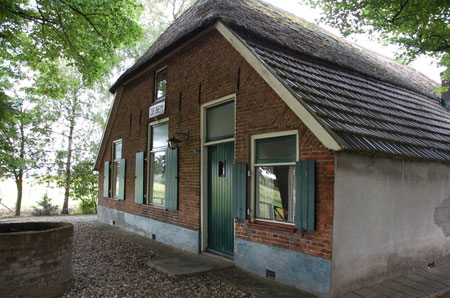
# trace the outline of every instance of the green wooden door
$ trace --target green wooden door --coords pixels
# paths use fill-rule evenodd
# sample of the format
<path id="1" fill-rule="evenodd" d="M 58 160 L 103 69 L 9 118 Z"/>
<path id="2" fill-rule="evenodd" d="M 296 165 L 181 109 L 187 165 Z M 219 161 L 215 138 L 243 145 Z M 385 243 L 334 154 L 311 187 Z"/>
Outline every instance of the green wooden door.
<path id="1" fill-rule="evenodd" d="M 234 240 L 234 223 L 232 213 L 232 168 L 234 157 L 234 142 L 208 146 L 208 250 L 228 256 L 233 256 Z"/>

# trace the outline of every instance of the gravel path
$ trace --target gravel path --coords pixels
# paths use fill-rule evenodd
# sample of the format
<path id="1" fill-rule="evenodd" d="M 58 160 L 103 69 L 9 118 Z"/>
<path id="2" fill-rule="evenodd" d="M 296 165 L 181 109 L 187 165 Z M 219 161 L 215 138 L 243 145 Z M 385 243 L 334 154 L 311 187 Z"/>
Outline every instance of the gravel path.
<path id="1" fill-rule="evenodd" d="M 59 216 L 55 217 L 14 218 L 3 220 L 1 222 L 20 221 L 26 220 L 31 221 L 66 221 L 74 223 L 73 262 L 74 285 L 63 297 L 256 297 L 236 287 L 229 281 L 221 279 L 211 274 L 205 274 L 176 279 L 171 278 L 149 267 L 146 262 L 151 258 L 162 258 L 161 253 L 140 245 L 134 241 L 130 241 L 104 229 L 95 221 L 95 216 Z"/>

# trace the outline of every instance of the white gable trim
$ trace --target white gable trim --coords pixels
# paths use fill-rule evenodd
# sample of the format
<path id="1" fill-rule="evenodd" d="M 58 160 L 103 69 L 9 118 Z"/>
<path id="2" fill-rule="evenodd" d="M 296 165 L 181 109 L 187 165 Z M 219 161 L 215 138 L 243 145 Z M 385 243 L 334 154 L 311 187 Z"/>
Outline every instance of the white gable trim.
<path id="1" fill-rule="evenodd" d="M 115 117 L 122 95 L 123 91 L 123 86 L 120 86 L 116 91 L 114 100 L 108 116 L 105 129 L 104 129 L 99 149 L 98 150 L 96 160 L 94 166 L 94 170 L 99 170 L 100 168 L 101 159 L 103 158 L 104 152 L 106 147 L 106 143 L 107 141 L 112 128 L 113 121 L 112 121 Z"/>
<path id="2" fill-rule="evenodd" d="M 222 35 L 242 56 L 255 70 L 277 94 L 322 143 L 327 149 L 337 151 L 341 150 L 342 148 L 330 133 L 305 107 L 280 81 L 245 45 L 236 35 L 221 22 L 220 21 L 215 24 L 215 27 Z"/>

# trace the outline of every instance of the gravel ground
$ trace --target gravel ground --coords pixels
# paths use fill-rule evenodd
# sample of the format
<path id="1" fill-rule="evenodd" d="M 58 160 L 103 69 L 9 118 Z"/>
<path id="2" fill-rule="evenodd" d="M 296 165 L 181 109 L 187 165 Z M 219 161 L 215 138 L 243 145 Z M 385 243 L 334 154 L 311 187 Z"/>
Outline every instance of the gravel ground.
<path id="1" fill-rule="evenodd" d="M 157 271 L 147 265 L 147 260 L 162 258 L 162 254 L 104 230 L 94 220 L 96 216 L 58 216 L 56 217 L 34 217 L 25 219 L 29 221 L 40 221 L 44 220 L 57 221 L 66 221 L 74 223 L 73 266 L 74 283 L 72 288 L 61 297 L 256 297 L 238 288 L 229 281 L 221 279 L 209 273 L 175 279 Z M 23 221 L 24 218 L 9 218 L 1 222 Z"/>

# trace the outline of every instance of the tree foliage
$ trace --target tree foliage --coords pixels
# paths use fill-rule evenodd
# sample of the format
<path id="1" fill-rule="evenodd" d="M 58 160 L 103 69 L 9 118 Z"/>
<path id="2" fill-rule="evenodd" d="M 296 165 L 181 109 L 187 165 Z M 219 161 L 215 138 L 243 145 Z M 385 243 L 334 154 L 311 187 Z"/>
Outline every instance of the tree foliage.
<path id="1" fill-rule="evenodd" d="M 143 39 L 142 37 L 134 47 L 128 47 L 123 54 L 128 58 L 135 60 L 141 57 L 173 21 L 177 18 L 196 1 L 194 0 L 138 0 L 144 8 L 142 12 L 142 16 L 139 21 L 140 24 L 144 30 Z"/>
<path id="2" fill-rule="evenodd" d="M 98 174 L 92 171 L 94 164 L 93 159 L 86 159 L 76 164 L 73 168 L 72 174 L 71 193 L 73 194 L 74 200 L 79 200 L 80 202 L 79 206 L 83 214 L 97 213 L 98 184 Z"/>
<path id="3" fill-rule="evenodd" d="M 20 215 L 22 195 L 23 178 L 33 170 L 43 168 L 46 158 L 45 146 L 49 142 L 50 136 L 52 117 L 45 113 L 41 105 L 32 102 L 31 100 L 22 98 L 19 94 L 14 97 L 10 98 L 11 104 L 15 107 L 9 118 L 3 123 L 3 127 L 0 130 L 0 179 L 5 178 L 13 178 L 17 187 L 16 215 Z"/>
<path id="4" fill-rule="evenodd" d="M 446 0 L 347 0 L 340 1 L 330 0 L 302 0 L 310 3 L 314 7 L 320 6 L 324 12 L 322 20 L 339 29 L 344 36 L 354 33 L 379 33 L 382 40 L 401 46 L 399 57 L 408 62 L 414 60 L 418 55 L 423 54 L 433 57 L 437 61 L 438 65 L 447 67 L 442 77 L 446 80 L 450 80 L 450 1 Z"/>
<path id="5" fill-rule="evenodd" d="M 93 173 L 86 165 L 93 162 L 107 113 L 108 99 L 106 86 L 109 80 L 140 57 L 159 36 L 194 0 L 0 0 L 0 178 L 15 178 L 18 189 L 18 212 L 20 212 L 22 177 L 28 172 L 38 169 L 40 176 L 45 165 L 49 175 L 57 178 L 58 184 L 66 188 L 63 210 L 67 210 L 69 193 L 88 207 L 97 202 L 91 191 L 97 187 L 98 179 L 93 184 Z M 26 85 L 24 96 L 12 96 L 16 86 Z M 51 149 L 45 147 L 45 143 L 52 137 Z M 50 124 L 48 114 L 56 121 Z M 53 163 L 41 162 L 52 158 Z M 25 138 L 20 137 L 21 130 Z"/>
<path id="6" fill-rule="evenodd" d="M 111 67 L 117 63 L 117 49 L 132 45 L 142 33 L 141 27 L 135 22 L 142 8 L 135 0 L 37 0 L 33 1 L 25 0 L 0 0 L 0 55 L 2 64 L 6 64 L 13 68 L 23 64 L 32 69 L 39 69 L 46 62 L 54 62 L 61 58 L 72 63 L 82 75 L 85 82 L 93 82 L 99 79 L 103 74 L 108 73 Z"/>
<path id="7" fill-rule="evenodd" d="M 95 92 L 88 88 L 84 82 L 80 73 L 73 67 L 62 62 L 58 64 L 49 64 L 46 69 L 41 72 L 35 82 L 36 89 L 38 92 L 48 104 L 49 110 L 58 120 L 55 126 L 55 130 L 59 133 L 58 138 L 63 144 L 53 146 L 55 151 L 55 168 L 59 171 L 56 173 L 58 185 L 65 188 L 64 201 L 62 209 L 62 213 L 67 214 L 71 189 L 73 164 L 76 164 L 79 160 L 83 160 L 87 158 L 93 158 L 97 140 L 91 138 L 96 135 L 92 132 L 99 126 L 98 119 L 98 105 L 102 103 Z"/>

